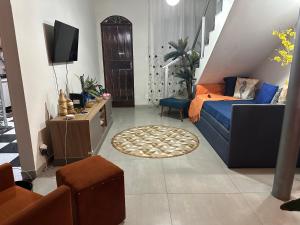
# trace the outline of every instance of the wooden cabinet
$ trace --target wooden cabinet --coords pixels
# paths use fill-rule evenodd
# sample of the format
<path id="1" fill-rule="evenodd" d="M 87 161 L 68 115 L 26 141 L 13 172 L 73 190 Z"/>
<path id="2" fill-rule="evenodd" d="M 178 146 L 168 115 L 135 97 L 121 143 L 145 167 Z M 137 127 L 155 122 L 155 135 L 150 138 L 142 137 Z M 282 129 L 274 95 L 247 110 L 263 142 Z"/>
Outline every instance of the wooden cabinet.
<path id="1" fill-rule="evenodd" d="M 79 114 L 75 116 L 75 119 L 66 121 L 64 117 L 57 117 L 47 123 L 50 130 L 53 150 L 54 158 L 54 165 L 62 165 L 80 160 L 94 154 L 97 154 L 112 124 L 112 117 L 111 100 L 104 100 L 100 103 L 96 103 L 92 108 L 88 109 L 86 114 Z"/>

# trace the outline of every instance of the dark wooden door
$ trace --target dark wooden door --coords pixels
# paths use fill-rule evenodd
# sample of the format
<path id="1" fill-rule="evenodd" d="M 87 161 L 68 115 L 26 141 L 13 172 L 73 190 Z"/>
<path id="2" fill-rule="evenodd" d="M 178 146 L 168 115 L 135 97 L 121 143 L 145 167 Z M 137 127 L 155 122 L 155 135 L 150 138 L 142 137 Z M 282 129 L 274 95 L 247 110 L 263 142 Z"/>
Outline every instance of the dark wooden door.
<path id="1" fill-rule="evenodd" d="M 107 91 L 112 94 L 113 104 L 114 107 L 134 107 L 134 86 L 133 53 L 132 30 L 132 25 L 130 21 L 123 17 L 117 16 L 113 16 L 108 18 L 101 23 L 103 57 L 105 84 Z"/>

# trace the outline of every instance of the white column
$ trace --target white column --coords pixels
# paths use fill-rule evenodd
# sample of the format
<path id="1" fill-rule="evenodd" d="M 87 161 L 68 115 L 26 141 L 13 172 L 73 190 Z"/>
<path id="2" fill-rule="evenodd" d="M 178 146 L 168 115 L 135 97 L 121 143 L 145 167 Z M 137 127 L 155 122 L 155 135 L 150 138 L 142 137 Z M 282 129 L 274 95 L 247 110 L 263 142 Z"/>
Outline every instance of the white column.
<path id="1" fill-rule="evenodd" d="M 300 77 L 300 15 L 299 17 L 296 32 L 297 33 L 295 47 L 294 55 L 289 82 L 289 87 L 287 96 L 287 100 L 282 131 L 279 153 L 278 158 L 272 193 L 274 197 L 284 201 L 290 199 L 294 178 L 300 145 Z"/>

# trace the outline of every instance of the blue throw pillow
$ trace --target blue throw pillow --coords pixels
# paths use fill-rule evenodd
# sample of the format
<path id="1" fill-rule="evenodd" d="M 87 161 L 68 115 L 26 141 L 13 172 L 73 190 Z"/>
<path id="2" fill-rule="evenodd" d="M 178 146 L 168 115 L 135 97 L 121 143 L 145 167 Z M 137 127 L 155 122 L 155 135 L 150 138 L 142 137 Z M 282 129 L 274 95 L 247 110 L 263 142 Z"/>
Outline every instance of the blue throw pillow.
<path id="1" fill-rule="evenodd" d="M 237 78 L 236 75 L 235 77 L 225 77 L 224 80 L 225 84 L 225 88 L 224 95 L 227 96 L 233 96 L 234 94 Z"/>
<path id="2" fill-rule="evenodd" d="M 271 102 L 277 91 L 279 87 L 277 86 L 265 83 L 263 83 L 263 84 L 257 95 L 255 99 L 255 103 L 260 104 L 267 104 L 271 103 Z"/>

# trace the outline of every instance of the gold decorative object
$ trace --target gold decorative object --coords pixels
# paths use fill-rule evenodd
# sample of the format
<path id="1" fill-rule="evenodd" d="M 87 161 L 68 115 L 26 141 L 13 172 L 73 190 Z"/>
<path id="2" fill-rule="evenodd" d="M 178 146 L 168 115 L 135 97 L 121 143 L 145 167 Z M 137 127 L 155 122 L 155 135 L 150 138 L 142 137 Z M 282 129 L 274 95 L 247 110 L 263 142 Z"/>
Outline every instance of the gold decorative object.
<path id="1" fill-rule="evenodd" d="M 74 105 L 71 99 L 67 99 L 67 108 L 68 114 L 76 114 L 76 112 L 74 108 Z"/>
<path id="2" fill-rule="evenodd" d="M 199 140 L 195 135 L 190 132 L 183 129 L 165 126 L 157 125 L 148 125 L 150 126 L 145 126 L 133 128 L 123 131 L 113 137 L 112 141 L 112 145 L 118 150 L 123 153 L 139 157 L 152 158 L 165 158 L 178 156 L 186 154 L 191 152 L 197 148 L 199 144 Z"/>
<path id="3" fill-rule="evenodd" d="M 94 102 L 92 101 L 88 101 L 85 106 L 87 108 L 92 108 L 94 104 Z"/>
<path id="4" fill-rule="evenodd" d="M 60 89 L 59 100 L 58 99 L 59 107 L 59 115 L 62 116 L 66 116 L 68 114 L 67 105 L 67 100 L 63 91 L 61 90 Z"/>

